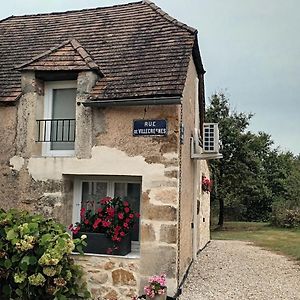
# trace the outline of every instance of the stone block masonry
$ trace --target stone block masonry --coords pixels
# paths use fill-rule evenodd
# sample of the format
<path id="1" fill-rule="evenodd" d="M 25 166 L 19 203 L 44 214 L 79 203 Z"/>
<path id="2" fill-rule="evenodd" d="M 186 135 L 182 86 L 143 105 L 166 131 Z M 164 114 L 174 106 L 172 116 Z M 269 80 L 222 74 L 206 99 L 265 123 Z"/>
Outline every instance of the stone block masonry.
<path id="1" fill-rule="evenodd" d="M 85 276 L 88 283 L 88 286 L 92 294 L 94 300 L 130 300 L 139 293 L 139 281 L 140 259 L 132 259 L 119 257 L 91 256 L 87 255 L 83 256 L 78 255 L 74 255 L 75 261 L 84 268 Z"/>

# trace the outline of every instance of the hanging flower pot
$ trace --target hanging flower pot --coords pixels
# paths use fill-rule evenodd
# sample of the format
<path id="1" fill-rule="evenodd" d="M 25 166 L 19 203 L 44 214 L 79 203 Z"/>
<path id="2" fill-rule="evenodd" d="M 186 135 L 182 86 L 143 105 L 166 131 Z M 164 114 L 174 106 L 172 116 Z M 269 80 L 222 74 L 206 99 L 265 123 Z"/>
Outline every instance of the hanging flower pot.
<path id="1" fill-rule="evenodd" d="M 149 300 L 166 300 L 167 298 L 166 276 L 166 275 L 163 274 L 159 276 L 153 276 L 149 278 L 148 283 L 149 284 L 144 287 L 144 290 L 146 294 L 146 299 Z"/>
<path id="2" fill-rule="evenodd" d="M 202 176 L 202 191 L 207 193 L 211 192 L 212 188 L 213 182 L 212 180 L 204 176 Z"/>
<path id="3" fill-rule="evenodd" d="M 165 300 L 167 299 L 167 295 L 165 291 L 165 294 L 159 295 L 155 295 L 152 299 L 150 296 L 146 296 L 146 300 Z"/>

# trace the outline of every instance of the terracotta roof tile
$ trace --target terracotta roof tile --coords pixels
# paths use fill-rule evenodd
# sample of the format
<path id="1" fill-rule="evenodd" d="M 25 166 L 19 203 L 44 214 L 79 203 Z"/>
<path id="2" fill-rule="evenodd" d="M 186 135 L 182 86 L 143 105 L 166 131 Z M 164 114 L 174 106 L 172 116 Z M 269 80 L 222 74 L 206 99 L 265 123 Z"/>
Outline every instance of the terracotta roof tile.
<path id="1" fill-rule="evenodd" d="M 76 39 L 71 39 L 73 40 L 68 40 L 57 46 L 52 48 L 47 51 L 16 67 L 16 69 L 21 70 L 30 70 L 45 71 L 49 70 L 56 71 L 70 71 L 74 70 L 78 71 L 89 70 L 94 70 L 98 73 L 102 75 L 102 74 L 98 66 L 87 52 L 79 43 Z"/>
<path id="2" fill-rule="evenodd" d="M 197 36 L 197 31 L 169 16 L 150 1 L 145 1 L 116 6 L 59 13 L 44 14 L 13 17 L 0 21 L 0 101 L 15 101 L 21 93 L 21 81 L 20 68 L 24 70 L 69 70 L 78 71 L 86 69 L 93 69 L 105 75 L 98 81 L 91 94 L 91 99 L 112 99 L 182 95 L 190 56 L 194 54 L 198 72 L 204 72 L 198 49 Z"/>

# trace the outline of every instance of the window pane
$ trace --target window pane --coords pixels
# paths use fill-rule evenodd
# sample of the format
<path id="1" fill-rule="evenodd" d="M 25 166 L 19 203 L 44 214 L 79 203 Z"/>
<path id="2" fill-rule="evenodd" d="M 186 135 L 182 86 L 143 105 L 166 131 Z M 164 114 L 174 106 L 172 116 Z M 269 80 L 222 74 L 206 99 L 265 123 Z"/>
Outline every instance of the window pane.
<path id="1" fill-rule="evenodd" d="M 115 183 L 114 186 L 114 197 L 119 197 L 123 198 L 127 196 L 127 183 Z"/>
<path id="2" fill-rule="evenodd" d="M 134 211 L 139 213 L 140 211 L 140 201 L 141 185 L 138 183 L 132 183 L 116 182 L 114 186 L 114 197 L 120 197 L 127 200 L 133 210 Z M 138 241 L 139 239 L 140 223 L 139 218 L 135 218 L 135 225 L 131 232 L 131 239 L 134 241 Z"/>
<path id="3" fill-rule="evenodd" d="M 107 196 L 107 183 L 105 182 L 83 182 L 82 185 L 82 196 L 81 207 L 84 208 L 97 210 L 100 206 L 98 201 Z"/>
<path id="4" fill-rule="evenodd" d="M 114 196 L 116 197 L 120 197 L 124 200 L 125 199 L 129 202 L 131 207 L 134 211 L 139 213 L 140 211 L 140 184 L 138 183 L 120 183 L 120 182 L 114 184 Z M 139 218 L 135 217 L 135 225 L 131 232 L 131 236 L 132 240 L 137 241 L 139 240 Z"/>
<path id="5" fill-rule="evenodd" d="M 128 183 L 127 190 L 127 199 L 131 206 L 134 211 L 139 213 L 140 211 L 140 199 L 141 185 L 137 183 Z M 135 225 L 131 233 L 132 237 L 132 240 L 137 241 L 139 240 L 139 231 L 140 225 L 139 227 L 140 222 L 139 217 L 138 219 L 135 215 Z"/>
<path id="6" fill-rule="evenodd" d="M 51 129 L 51 140 L 63 141 L 62 142 L 51 142 L 51 150 L 74 150 L 74 142 L 63 142 L 70 140 L 74 140 L 75 134 L 75 122 L 64 120 L 67 119 L 75 119 L 76 101 L 76 89 L 71 88 L 69 89 L 53 89 L 52 110 L 52 119 L 61 119 L 63 120 L 52 123 Z"/>

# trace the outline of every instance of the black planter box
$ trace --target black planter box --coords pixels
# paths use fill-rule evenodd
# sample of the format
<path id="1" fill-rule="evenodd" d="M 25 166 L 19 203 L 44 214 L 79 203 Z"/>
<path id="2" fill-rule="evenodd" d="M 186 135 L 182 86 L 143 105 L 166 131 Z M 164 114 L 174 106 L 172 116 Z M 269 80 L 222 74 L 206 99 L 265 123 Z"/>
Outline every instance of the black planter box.
<path id="1" fill-rule="evenodd" d="M 79 232 L 78 233 L 77 235 L 73 234 L 74 238 L 79 238 L 83 235 L 87 235 L 86 243 L 87 241 L 87 246 L 82 248 L 85 253 L 102 254 L 107 254 L 124 256 L 131 252 L 131 242 L 130 235 L 128 234 L 122 238 L 121 242 L 117 242 L 113 243 L 113 241 L 104 234 L 102 233 Z M 113 249 L 113 252 L 109 251 L 109 249 Z M 118 247 L 115 250 L 114 247 Z"/>

